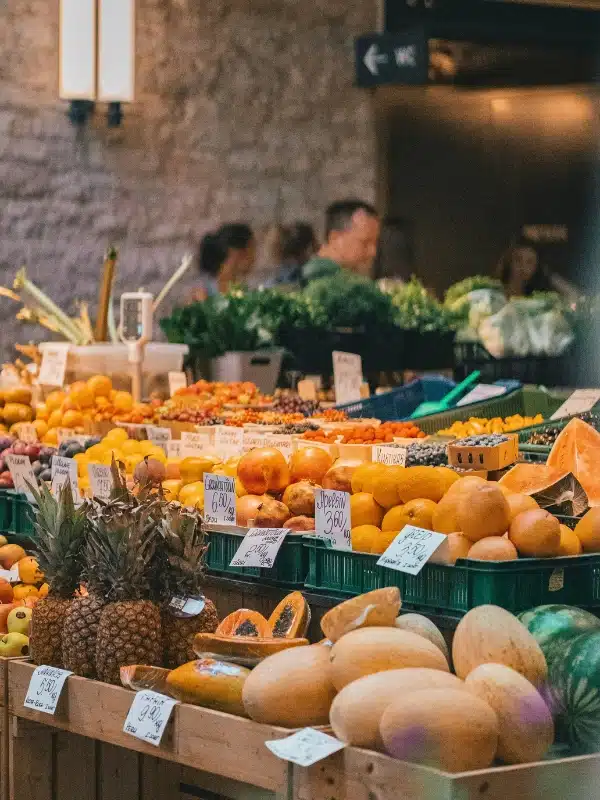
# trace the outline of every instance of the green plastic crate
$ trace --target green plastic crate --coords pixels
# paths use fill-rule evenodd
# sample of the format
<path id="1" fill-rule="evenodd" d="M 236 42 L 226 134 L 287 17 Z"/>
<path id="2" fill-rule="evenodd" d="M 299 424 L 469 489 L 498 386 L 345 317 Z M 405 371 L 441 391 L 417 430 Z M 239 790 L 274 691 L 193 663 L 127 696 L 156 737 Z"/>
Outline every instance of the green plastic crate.
<path id="1" fill-rule="evenodd" d="M 5 533 L 9 532 L 12 520 L 13 503 L 11 493 L 7 490 L 0 490 L 0 533 Z"/>
<path id="2" fill-rule="evenodd" d="M 464 406 L 458 406 L 441 413 L 424 417 L 418 419 L 414 421 L 425 433 L 432 434 L 450 427 L 455 421 L 466 421 L 472 417 L 491 419 L 497 417 L 503 418 L 517 414 L 524 416 L 534 416 L 539 413 L 546 417 L 551 416 L 562 404 L 569 395 L 569 391 L 553 390 L 546 390 L 542 388 L 525 386 L 508 392 L 504 395 Z"/>
<path id="3" fill-rule="evenodd" d="M 25 495 L 9 490 L 12 508 L 10 523 L 7 532 L 14 535 L 25 537 L 30 539 L 34 537 L 33 512 L 33 506 Z"/>
<path id="4" fill-rule="evenodd" d="M 539 604 L 560 603 L 593 609 L 600 608 L 600 554 L 550 559 L 522 559 L 510 562 L 479 562 L 460 559 L 455 566 L 427 564 L 416 577 L 376 565 L 379 556 L 333 549 L 325 545 L 322 540 L 305 536 L 305 546 L 309 553 L 309 569 L 306 584 L 307 588 L 354 595 L 389 586 L 397 586 L 401 591 L 403 609 L 461 616 L 474 607 L 485 604 L 498 605 L 515 614 Z"/>
<path id="5" fill-rule="evenodd" d="M 231 567 L 230 563 L 243 539 L 243 534 L 208 530 L 207 535 L 209 545 L 207 553 L 207 567 L 211 573 L 241 576 L 284 587 L 297 588 L 303 587 L 308 570 L 308 554 L 303 544 L 303 537 L 299 535 L 287 535 L 278 553 L 273 568 L 249 567 Z"/>

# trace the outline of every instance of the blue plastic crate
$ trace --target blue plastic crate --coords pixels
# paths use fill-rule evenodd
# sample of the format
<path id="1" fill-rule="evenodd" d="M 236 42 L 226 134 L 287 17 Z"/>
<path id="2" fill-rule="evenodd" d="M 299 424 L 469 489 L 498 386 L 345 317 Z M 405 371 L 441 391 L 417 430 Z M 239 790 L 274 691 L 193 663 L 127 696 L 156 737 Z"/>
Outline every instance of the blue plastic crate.
<path id="1" fill-rule="evenodd" d="M 425 376 L 391 391 L 352 403 L 337 406 L 338 409 L 346 412 L 350 418 L 377 418 L 384 421 L 402 420 L 408 418 L 423 401 L 439 401 L 455 386 L 454 382 L 441 376 Z"/>

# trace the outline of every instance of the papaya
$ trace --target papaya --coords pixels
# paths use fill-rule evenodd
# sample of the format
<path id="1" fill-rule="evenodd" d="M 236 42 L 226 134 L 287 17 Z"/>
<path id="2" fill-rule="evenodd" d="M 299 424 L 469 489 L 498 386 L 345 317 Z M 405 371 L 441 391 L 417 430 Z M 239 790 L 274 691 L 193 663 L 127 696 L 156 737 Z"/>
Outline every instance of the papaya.
<path id="1" fill-rule="evenodd" d="M 226 636 L 261 637 L 271 637 L 271 628 L 269 623 L 263 615 L 256 611 L 245 609 L 240 609 L 226 616 L 217 628 L 216 634 Z"/>
<path id="2" fill-rule="evenodd" d="M 573 473 L 586 492 L 590 506 L 600 505 L 600 484 L 598 480 L 597 462 L 600 455 L 600 432 L 584 421 L 574 417 L 566 426 L 557 438 L 548 457 L 547 468 L 560 471 Z"/>
<path id="3" fill-rule="evenodd" d="M 193 651 L 200 657 L 215 656 L 224 661 L 229 661 L 247 666 L 254 666 L 267 657 L 288 649 L 309 645 L 308 640 L 301 638 L 283 638 L 243 636 L 228 636 L 206 633 L 200 633 L 195 636 L 193 644 Z"/>
<path id="4" fill-rule="evenodd" d="M 180 701 L 240 716 L 246 716 L 242 699 L 242 690 L 245 682 L 251 671 L 241 666 L 212 659 L 206 658 L 187 663 L 171 671 L 165 680 L 169 694 Z"/>
<path id="5" fill-rule="evenodd" d="M 350 599 L 334 607 L 324 615 L 321 621 L 321 628 L 326 638 L 335 644 L 345 633 L 364 627 L 377 627 L 394 626 L 401 606 L 400 590 L 396 586 L 372 591 Z"/>
<path id="6" fill-rule="evenodd" d="M 155 691 L 161 693 L 168 694 L 166 679 L 170 671 L 164 668 L 142 665 L 129 665 L 120 667 L 120 679 L 123 686 L 135 691 L 146 690 Z"/>
<path id="7" fill-rule="evenodd" d="M 273 637 L 280 638 L 296 638 L 305 636 L 310 622 L 311 614 L 309 605 L 301 592 L 297 591 L 286 596 L 277 606 L 269 618 L 268 623 Z"/>

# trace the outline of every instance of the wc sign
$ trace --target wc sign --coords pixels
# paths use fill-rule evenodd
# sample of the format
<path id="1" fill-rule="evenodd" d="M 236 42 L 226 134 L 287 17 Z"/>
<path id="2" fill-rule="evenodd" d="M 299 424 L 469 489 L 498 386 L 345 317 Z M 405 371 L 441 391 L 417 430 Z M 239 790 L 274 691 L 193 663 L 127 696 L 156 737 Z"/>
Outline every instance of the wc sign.
<path id="1" fill-rule="evenodd" d="M 428 44 L 423 32 L 418 30 L 392 34 L 377 34 L 361 36 L 355 41 L 356 75 L 356 83 L 359 87 L 366 88 L 388 84 L 423 84 L 427 82 L 429 61 Z"/>

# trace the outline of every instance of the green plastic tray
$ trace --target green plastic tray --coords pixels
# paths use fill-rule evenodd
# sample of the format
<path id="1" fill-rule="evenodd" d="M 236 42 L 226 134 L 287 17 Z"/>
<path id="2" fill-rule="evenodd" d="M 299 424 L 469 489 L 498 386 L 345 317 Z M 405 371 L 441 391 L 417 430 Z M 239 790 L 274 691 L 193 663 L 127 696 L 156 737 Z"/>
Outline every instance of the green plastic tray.
<path id="1" fill-rule="evenodd" d="M 9 532 L 12 520 L 13 502 L 11 494 L 8 490 L 0 490 L 0 533 L 5 533 Z"/>
<path id="2" fill-rule="evenodd" d="M 600 608 L 600 554 L 550 559 L 522 559 L 510 562 L 479 562 L 460 559 L 455 566 L 426 564 L 417 577 L 377 566 L 379 556 L 327 548 L 320 538 L 304 537 L 305 546 L 309 553 L 309 569 L 306 584 L 307 588 L 354 595 L 389 586 L 397 586 L 401 592 L 403 609 L 420 610 L 430 613 L 443 613 L 461 616 L 474 607 L 485 604 L 498 605 L 515 614 L 538 605 L 553 603 L 573 605 L 590 609 Z"/>
<path id="3" fill-rule="evenodd" d="M 442 413 L 420 418 L 414 422 L 424 431 L 429 434 L 434 434 L 441 430 L 449 428 L 455 421 L 465 421 L 473 417 L 491 419 L 497 417 L 503 418 L 517 414 L 525 416 L 534 416 L 539 413 L 546 417 L 554 413 L 570 394 L 568 391 L 554 390 L 549 391 L 542 388 L 525 386 L 495 398 L 464 406 L 459 406 Z"/>
<path id="4" fill-rule="evenodd" d="M 30 539 L 34 538 L 33 511 L 33 506 L 25 495 L 9 490 L 8 493 L 11 499 L 11 504 L 12 508 L 10 522 L 6 532 L 13 535 L 25 537 Z"/>
<path id="5" fill-rule="evenodd" d="M 209 572 L 218 574 L 243 576 L 251 579 L 284 587 L 299 588 L 304 586 L 308 568 L 308 554 L 301 535 L 288 535 L 281 546 L 272 568 L 248 567 L 233 567 L 229 566 L 243 538 L 243 534 L 212 531 L 206 531 L 209 544 L 207 555 L 207 565 Z"/>

